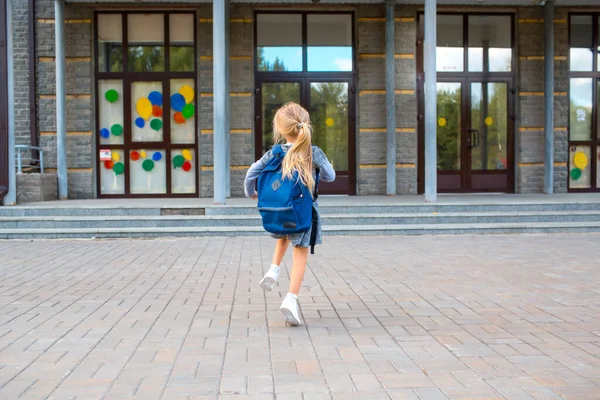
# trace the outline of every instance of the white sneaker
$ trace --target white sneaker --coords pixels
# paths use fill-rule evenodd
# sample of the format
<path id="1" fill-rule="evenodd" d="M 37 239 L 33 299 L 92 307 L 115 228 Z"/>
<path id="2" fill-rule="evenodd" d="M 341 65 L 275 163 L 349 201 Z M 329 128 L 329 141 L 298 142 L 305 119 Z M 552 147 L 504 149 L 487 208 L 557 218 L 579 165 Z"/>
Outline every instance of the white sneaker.
<path id="1" fill-rule="evenodd" d="M 286 323 L 293 326 L 299 326 L 302 322 L 300 315 L 300 312 L 297 299 L 292 294 L 288 293 L 281 304 L 280 311 L 284 314 Z"/>
<path id="2" fill-rule="evenodd" d="M 260 282 L 261 288 L 266 291 L 272 291 L 279 278 L 280 267 L 274 266 L 276 265 L 271 265 L 270 269 L 267 272 L 263 278 Z"/>

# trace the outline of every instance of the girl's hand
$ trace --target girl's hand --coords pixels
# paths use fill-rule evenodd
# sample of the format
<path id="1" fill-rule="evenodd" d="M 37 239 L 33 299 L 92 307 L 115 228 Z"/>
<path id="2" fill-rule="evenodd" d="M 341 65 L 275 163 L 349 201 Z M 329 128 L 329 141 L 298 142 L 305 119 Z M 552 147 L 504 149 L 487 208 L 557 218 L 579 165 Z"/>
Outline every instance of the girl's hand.
<path id="1" fill-rule="evenodd" d="M 258 195 L 255 191 L 255 194 L 251 196 L 251 199 L 256 200 L 258 197 Z"/>

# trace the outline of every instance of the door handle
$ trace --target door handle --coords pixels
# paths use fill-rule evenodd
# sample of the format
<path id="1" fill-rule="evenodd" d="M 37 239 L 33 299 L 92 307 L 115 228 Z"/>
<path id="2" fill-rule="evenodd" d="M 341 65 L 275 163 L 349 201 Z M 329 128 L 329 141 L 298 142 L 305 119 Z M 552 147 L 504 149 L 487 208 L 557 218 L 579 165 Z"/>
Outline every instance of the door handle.
<path id="1" fill-rule="evenodd" d="M 471 148 L 475 148 L 479 147 L 480 143 L 480 134 L 479 130 L 473 129 L 472 129 L 468 131 L 470 135 L 470 139 L 469 146 Z"/>

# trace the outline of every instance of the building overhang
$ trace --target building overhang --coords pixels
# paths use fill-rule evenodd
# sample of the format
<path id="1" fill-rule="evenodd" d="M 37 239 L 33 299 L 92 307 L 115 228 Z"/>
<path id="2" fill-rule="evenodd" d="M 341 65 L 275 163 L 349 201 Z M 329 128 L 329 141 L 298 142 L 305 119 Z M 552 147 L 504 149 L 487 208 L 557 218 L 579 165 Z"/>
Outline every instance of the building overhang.
<path id="1" fill-rule="evenodd" d="M 438 0 L 437 3 L 440 6 L 525 6 L 543 6 L 546 0 Z M 238 4 L 277 4 L 281 5 L 292 4 L 335 4 L 339 5 L 346 4 L 384 4 L 386 0 L 230 0 L 231 3 Z M 120 4 L 207 4 L 211 4 L 213 0 L 122 0 L 118 1 L 112 0 L 64 0 L 68 3 Z M 582 6 L 600 6 L 599 0 L 554 0 L 556 6 L 569 6 L 573 7 Z M 417 5 L 424 5 L 424 0 L 396 0 L 396 4 Z"/>

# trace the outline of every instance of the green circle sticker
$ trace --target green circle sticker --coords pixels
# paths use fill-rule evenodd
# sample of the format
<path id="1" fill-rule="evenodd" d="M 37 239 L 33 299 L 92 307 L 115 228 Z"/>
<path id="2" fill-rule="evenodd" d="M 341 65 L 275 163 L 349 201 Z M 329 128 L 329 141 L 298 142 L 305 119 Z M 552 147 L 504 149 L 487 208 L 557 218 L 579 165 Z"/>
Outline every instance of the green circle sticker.
<path id="1" fill-rule="evenodd" d="M 570 173 L 572 179 L 575 180 L 575 181 L 580 179 L 582 175 L 582 170 L 578 168 L 573 168 Z"/>
<path id="2" fill-rule="evenodd" d="M 117 175 L 123 174 L 125 169 L 124 164 L 120 162 L 118 162 L 114 164 L 113 169 L 114 173 Z"/>
<path id="3" fill-rule="evenodd" d="M 173 163 L 175 168 L 182 167 L 185 161 L 184 157 L 182 155 L 178 155 L 173 158 Z"/>
<path id="4" fill-rule="evenodd" d="M 158 119 L 153 119 L 150 124 L 151 128 L 156 131 L 158 131 L 161 129 L 162 129 L 163 124 L 162 120 Z"/>
<path id="5" fill-rule="evenodd" d="M 122 125 L 118 124 L 114 124 L 111 128 L 111 132 L 113 135 L 118 136 L 122 135 L 123 131 L 123 129 Z"/>
<path id="6" fill-rule="evenodd" d="M 152 171 L 155 165 L 153 160 L 147 159 L 146 158 L 142 164 L 143 169 L 148 172 Z"/>
<path id="7" fill-rule="evenodd" d="M 186 105 L 185 105 L 182 111 L 183 116 L 187 119 L 191 118 L 194 115 L 195 109 L 193 104 L 188 104 Z"/>
<path id="8" fill-rule="evenodd" d="M 111 103 L 112 103 L 116 102 L 118 99 L 118 92 L 114 89 L 109 89 L 105 94 L 105 99 Z"/>

